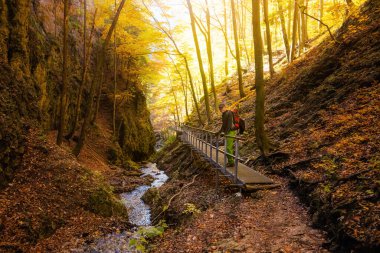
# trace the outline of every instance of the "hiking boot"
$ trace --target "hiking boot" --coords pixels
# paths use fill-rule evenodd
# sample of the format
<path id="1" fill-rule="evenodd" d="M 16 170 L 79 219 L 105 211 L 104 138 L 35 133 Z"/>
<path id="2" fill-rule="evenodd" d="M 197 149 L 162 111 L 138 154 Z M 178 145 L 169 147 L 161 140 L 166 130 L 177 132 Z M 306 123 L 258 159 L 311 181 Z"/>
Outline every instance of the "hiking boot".
<path id="1" fill-rule="evenodd" d="M 229 162 L 225 165 L 228 167 L 234 167 L 235 163 L 234 165 L 234 162 Z"/>

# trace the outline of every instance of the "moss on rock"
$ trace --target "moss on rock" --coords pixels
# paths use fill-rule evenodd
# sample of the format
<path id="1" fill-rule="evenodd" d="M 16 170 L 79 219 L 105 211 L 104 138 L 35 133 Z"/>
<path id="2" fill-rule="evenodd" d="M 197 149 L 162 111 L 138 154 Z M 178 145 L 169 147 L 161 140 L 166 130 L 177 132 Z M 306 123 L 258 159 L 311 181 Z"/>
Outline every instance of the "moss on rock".
<path id="1" fill-rule="evenodd" d="M 118 142 L 123 151 L 124 154 L 129 156 L 134 161 L 142 161 L 150 156 L 154 152 L 155 136 L 153 128 L 150 119 L 150 113 L 147 107 L 146 98 L 142 90 L 136 87 L 131 85 L 129 91 L 133 96 L 120 105 L 118 109 L 118 113 L 119 117 L 118 122 L 120 126 L 119 137 Z"/>
<path id="2" fill-rule="evenodd" d="M 104 187 L 100 187 L 93 191 L 89 197 L 88 202 L 88 209 L 92 212 L 101 215 L 105 217 L 115 216 L 119 216 L 127 219 L 128 215 L 125 206 L 121 202 L 121 201 L 115 198 L 112 192 L 109 188 Z"/>

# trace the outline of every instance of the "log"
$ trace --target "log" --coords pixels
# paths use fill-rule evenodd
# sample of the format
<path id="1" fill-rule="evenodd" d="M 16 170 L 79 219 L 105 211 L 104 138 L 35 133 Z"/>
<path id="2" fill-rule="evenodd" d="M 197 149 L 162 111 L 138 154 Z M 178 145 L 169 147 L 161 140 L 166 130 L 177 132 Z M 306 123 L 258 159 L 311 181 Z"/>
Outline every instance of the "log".
<path id="1" fill-rule="evenodd" d="M 279 188 L 282 186 L 279 184 L 272 184 L 268 185 L 246 185 L 246 186 L 245 190 L 250 191 L 267 190 L 272 189 Z"/>

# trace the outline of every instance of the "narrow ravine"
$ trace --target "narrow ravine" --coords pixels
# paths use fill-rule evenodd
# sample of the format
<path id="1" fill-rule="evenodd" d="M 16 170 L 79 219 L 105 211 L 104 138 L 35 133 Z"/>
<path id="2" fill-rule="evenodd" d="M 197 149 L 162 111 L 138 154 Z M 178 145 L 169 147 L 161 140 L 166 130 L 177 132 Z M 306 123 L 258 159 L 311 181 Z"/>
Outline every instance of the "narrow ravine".
<path id="1" fill-rule="evenodd" d="M 150 206 L 144 203 L 144 202 L 141 198 L 150 188 L 155 187 L 157 188 L 161 186 L 167 181 L 168 177 L 164 172 L 158 169 L 155 163 L 148 163 L 140 169 L 143 173 L 142 177 L 152 176 L 155 180 L 149 185 L 142 185 L 130 192 L 122 193 L 120 196 L 128 211 L 129 222 L 135 226 L 132 230 L 128 231 L 118 232 L 118 231 L 107 235 L 95 241 L 91 244 L 86 246 L 83 252 L 89 252 L 93 253 L 102 252 L 137 252 L 134 248 L 130 246 L 130 240 L 139 236 L 136 232 L 141 227 L 149 227 L 151 224 L 151 213 Z"/>

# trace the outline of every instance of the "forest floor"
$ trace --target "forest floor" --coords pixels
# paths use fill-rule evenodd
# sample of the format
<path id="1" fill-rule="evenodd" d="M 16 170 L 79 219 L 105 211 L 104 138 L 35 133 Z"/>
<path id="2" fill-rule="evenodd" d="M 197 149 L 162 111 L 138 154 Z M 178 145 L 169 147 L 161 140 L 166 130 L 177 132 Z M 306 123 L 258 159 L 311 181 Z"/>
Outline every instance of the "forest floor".
<path id="1" fill-rule="evenodd" d="M 240 191 L 229 187 L 229 182 L 221 178 L 217 189 L 215 171 L 198 154 L 177 142 L 159 159 L 159 168 L 164 170 L 170 177 L 167 183 L 159 189 L 159 194 L 153 190 L 144 198 L 153 205 L 153 216 L 158 216 L 163 208 L 174 194 L 178 193 L 183 186 L 194 182 L 182 190 L 180 195 L 175 197 L 164 216 L 160 217 L 165 219 L 167 223 L 173 225 L 165 232 L 164 236 L 155 241 L 152 252 L 329 252 L 324 247 L 327 242 L 325 233 L 311 226 L 312 222 L 305 206 L 303 206 L 288 186 L 287 180 L 274 175 L 270 177 L 282 186 L 278 189 L 268 190 L 240 195 Z M 194 175 L 200 175 L 193 181 Z"/>
<path id="2" fill-rule="evenodd" d="M 87 142 L 78 159 L 70 153 L 74 143 L 64 142 L 60 148 L 55 144 L 56 132 L 45 134 L 35 129 L 31 129 L 27 138 L 25 154 L 22 161 L 21 168 L 16 172 L 12 181 L 0 194 L 0 252 L 71 252 L 81 248 L 84 244 L 89 243 L 103 235 L 119 230 L 129 229 L 131 225 L 127 222 L 125 209 L 114 194 L 120 192 L 127 192 L 142 184 L 150 182 L 149 177 L 141 178 L 141 172 L 136 170 L 127 170 L 114 166 L 109 165 L 107 158 L 107 151 L 112 143 L 110 128 L 108 122 L 109 113 L 101 110 L 95 129 L 88 137 Z"/>

